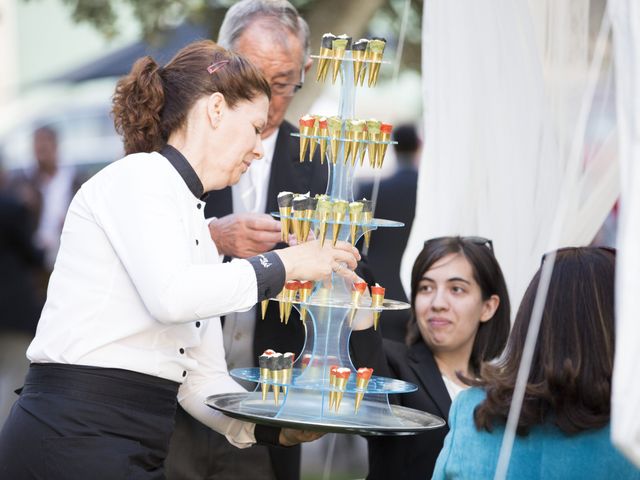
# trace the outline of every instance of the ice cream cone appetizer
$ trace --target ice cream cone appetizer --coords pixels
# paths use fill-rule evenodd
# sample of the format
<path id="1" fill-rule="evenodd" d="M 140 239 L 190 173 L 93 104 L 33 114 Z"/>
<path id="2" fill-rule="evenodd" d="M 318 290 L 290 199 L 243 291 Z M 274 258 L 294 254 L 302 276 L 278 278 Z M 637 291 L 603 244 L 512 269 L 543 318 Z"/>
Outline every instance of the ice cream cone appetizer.
<path id="1" fill-rule="evenodd" d="M 332 163 L 335 165 L 339 154 L 340 140 L 342 133 L 342 127 L 343 123 L 341 118 L 337 116 L 332 116 L 327 119 L 328 125 L 328 130 L 330 141 L 330 146 L 329 157 Z"/>
<path id="2" fill-rule="evenodd" d="M 292 216 L 291 215 L 293 197 L 293 193 L 289 192 L 280 192 L 277 198 L 277 202 L 279 207 L 281 230 L 281 238 L 283 242 L 288 242 L 288 237 L 290 229 L 290 222 L 289 218 L 284 218 Z"/>
<path id="3" fill-rule="evenodd" d="M 338 365 L 330 365 L 330 380 L 329 403 L 329 411 L 332 411 L 335 401 L 337 392 L 335 391 L 336 387 L 336 380 L 337 382 L 336 372 L 339 367 Z"/>
<path id="4" fill-rule="evenodd" d="M 351 374 L 351 370 L 346 367 L 341 367 L 335 370 L 335 376 L 336 378 L 335 383 L 336 391 L 334 403 L 334 409 L 336 413 L 338 412 L 349 378 Z"/>
<path id="5" fill-rule="evenodd" d="M 269 375 L 272 382 L 274 382 L 272 386 L 272 391 L 273 389 L 275 403 L 277 404 L 279 400 L 280 386 L 275 384 L 276 383 L 282 383 L 283 357 L 281 353 L 275 353 L 269 357 L 267 361 L 269 371 Z"/>
<path id="6" fill-rule="evenodd" d="M 307 242 L 308 238 L 311 229 L 312 221 L 315 216 L 318 200 L 316 197 L 307 197 L 306 208 L 304 214 L 305 221 L 304 219 L 302 226 L 302 242 Z"/>
<path id="7" fill-rule="evenodd" d="M 329 136 L 328 122 L 326 117 L 319 117 L 318 122 L 319 129 L 318 134 L 321 137 L 318 141 L 320 148 L 320 159 L 322 165 L 324 163 L 327 147 L 327 138 L 325 138 Z"/>
<path id="8" fill-rule="evenodd" d="M 301 369 L 304 370 L 308 367 L 311 361 L 311 357 L 312 358 L 310 354 L 304 354 L 301 360 Z"/>
<path id="9" fill-rule="evenodd" d="M 356 373 L 356 388 L 357 390 L 355 398 L 355 414 L 357 414 L 360 405 L 363 398 L 369 382 L 373 373 L 373 369 L 364 367 L 358 369 Z"/>
<path id="10" fill-rule="evenodd" d="M 333 57 L 333 68 L 332 83 L 335 83 L 346 51 L 351 49 L 351 44 L 352 38 L 344 34 L 335 38 L 332 43 Z"/>
<path id="11" fill-rule="evenodd" d="M 292 302 L 295 301 L 297 293 L 300 283 L 299 281 L 294 280 L 292 281 L 288 281 L 285 283 L 284 294 L 284 321 L 285 325 L 287 324 L 292 310 Z"/>
<path id="12" fill-rule="evenodd" d="M 388 123 L 381 123 L 380 132 L 381 130 L 380 139 L 382 142 L 389 142 L 391 139 L 392 125 Z M 388 143 L 378 143 L 377 162 L 377 168 L 382 168 L 383 163 L 386 152 L 388 147 Z"/>
<path id="13" fill-rule="evenodd" d="M 307 201 L 309 197 L 306 195 L 298 195 L 300 194 L 294 196 L 292 203 L 293 217 L 291 220 L 292 229 L 298 244 L 302 243 L 303 233 L 303 225 L 306 211 L 307 207 Z"/>
<path id="14" fill-rule="evenodd" d="M 307 309 L 303 305 L 308 299 L 311 294 L 313 287 L 313 281 L 303 281 L 299 283 L 300 308 L 300 318 L 303 323 L 306 319 Z"/>
<path id="15" fill-rule="evenodd" d="M 282 363 L 283 361 L 282 378 L 282 383 L 290 384 L 292 380 L 293 370 L 293 366 L 295 355 L 291 352 L 286 352 L 283 356 Z M 282 387 L 283 393 L 286 395 L 288 391 L 288 387 L 286 385 Z"/>
<path id="16" fill-rule="evenodd" d="M 363 83 L 366 70 L 366 65 L 365 61 L 367 56 L 366 52 L 369 41 L 368 39 L 361 39 L 353 43 L 352 48 L 352 54 L 354 62 L 354 86 L 361 85 Z"/>
<path id="17" fill-rule="evenodd" d="M 361 220 L 363 210 L 364 206 L 362 202 L 354 201 L 349 204 L 349 212 L 350 232 L 350 236 L 352 245 L 355 245 L 356 240 L 356 236 L 358 228 L 358 224 Z"/>
<path id="18" fill-rule="evenodd" d="M 363 281 L 361 282 L 354 282 L 351 293 L 351 302 L 353 306 L 350 311 L 349 326 L 352 326 L 359 303 L 362 296 L 367 290 L 367 283 Z"/>
<path id="19" fill-rule="evenodd" d="M 319 221 L 319 233 L 318 235 L 322 246 L 324 243 L 326 235 L 327 223 L 331 218 L 333 206 L 331 201 L 327 195 L 320 195 L 318 199 L 316 214 Z"/>
<path id="20" fill-rule="evenodd" d="M 361 201 L 363 205 L 362 217 L 362 223 L 366 224 L 370 223 L 373 219 L 373 202 L 364 198 Z M 368 248 L 370 243 L 371 233 L 371 228 L 368 228 L 363 225 L 364 237 L 365 246 Z"/>
<path id="21" fill-rule="evenodd" d="M 313 116 L 309 115 L 305 115 L 299 119 L 300 139 L 300 155 L 299 159 L 303 163 L 310 141 L 313 141 L 309 137 L 312 133 L 316 120 Z"/>
<path id="22" fill-rule="evenodd" d="M 320 128 L 319 123 L 319 118 L 323 118 L 318 115 L 313 115 L 314 120 L 313 127 L 310 134 L 314 137 L 319 136 L 319 132 Z M 318 139 L 311 137 L 309 147 L 309 162 L 313 161 L 313 157 L 315 153 L 317 145 Z"/>
<path id="23" fill-rule="evenodd" d="M 349 161 L 351 154 L 352 148 L 352 144 L 351 140 L 352 136 L 353 120 L 344 120 L 345 134 L 345 138 L 348 141 L 343 142 L 344 146 L 344 152 L 343 156 L 344 164 L 347 165 Z"/>
<path id="24" fill-rule="evenodd" d="M 333 56 L 333 40 L 336 39 L 336 36 L 330 33 L 325 33 L 322 38 L 320 52 L 320 58 L 318 62 L 317 72 L 317 76 L 316 81 L 320 82 L 324 82 Z"/>
<path id="25" fill-rule="evenodd" d="M 268 307 L 269 299 L 264 299 L 266 300 L 261 301 L 261 319 L 264 320 L 266 313 Z"/>
<path id="26" fill-rule="evenodd" d="M 386 43 L 385 38 L 373 38 L 368 42 L 367 49 L 367 60 L 369 62 L 369 69 L 368 86 L 371 87 L 375 85 L 377 81 Z"/>
<path id="27" fill-rule="evenodd" d="M 366 122 L 362 120 L 351 120 L 351 135 L 350 137 L 352 165 L 355 165 L 356 161 L 357 161 L 361 151 L 365 146 L 363 142 L 366 140 Z"/>
<path id="28" fill-rule="evenodd" d="M 269 358 L 275 354 L 276 352 L 268 348 L 263 354 L 259 356 L 258 362 L 260 370 L 260 377 L 262 396 L 262 400 L 265 402 L 269 388 L 269 384 L 265 383 L 270 379 Z"/>
<path id="29" fill-rule="evenodd" d="M 335 200 L 333 207 L 334 217 L 333 231 L 333 235 L 332 242 L 335 247 L 341 228 L 341 224 L 345 219 L 349 204 L 347 201 L 341 200 Z"/>
<path id="30" fill-rule="evenodd" d="M 371 119 L 366 121 L 367 129 L 367 138 L 370 143 L 367 144 L 368 156 L 369 160 L 369 164 L 371 168 L 375 168 L 377 164 L 378 152 L 378 143 L 375 143 L 380 141 L 381 127 L 381 122 L 375 119 Z"/>
<path id="31" fill-rule="evenodd" d="M 374 308 L 383 306 L 385 292 L 385 288 L 381 287 L 377 282 L 376 285 L 371 287 L 371 293 L 372 299 L 371 306 Z M 374 329 L 378 330 L 377 329 L 378 324 L 381 311 L 375 309 L 374 314 Z"/>

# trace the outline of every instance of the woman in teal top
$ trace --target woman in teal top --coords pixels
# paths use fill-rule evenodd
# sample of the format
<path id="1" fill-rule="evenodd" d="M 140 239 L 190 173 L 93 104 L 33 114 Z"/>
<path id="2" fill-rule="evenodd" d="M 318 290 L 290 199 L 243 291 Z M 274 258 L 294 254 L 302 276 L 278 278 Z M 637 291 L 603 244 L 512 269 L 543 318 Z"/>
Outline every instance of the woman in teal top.
<path id="1" fill-rule="evenodd" d="M 614 298 L 615 250 L 585 247 L 562 249 L 558 251 L 543 315 L 507 475 L 510 479 L 640 479 L 640 472 L 613 447 L 610 440 L 610 391 L 614 354 Z M 540 269 L 528 287 L 517 315 L 505 355 L 499 363 L 483 366 L 480 379 L 467 382 L 479 387 L 461 393 L 452 405 L 449 418 L 450 430 L 435 467 L 433 479 L 493 479 L 527 331 L 540 278 Z"/>

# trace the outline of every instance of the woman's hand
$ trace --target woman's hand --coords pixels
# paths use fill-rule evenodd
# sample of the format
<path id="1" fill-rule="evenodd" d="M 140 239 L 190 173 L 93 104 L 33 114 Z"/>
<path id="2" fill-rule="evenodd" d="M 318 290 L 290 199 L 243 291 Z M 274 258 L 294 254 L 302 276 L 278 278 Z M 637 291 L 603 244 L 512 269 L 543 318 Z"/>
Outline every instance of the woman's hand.
<path id="1" fill-rule="evenodd" d="M 357 281 L 358 277 L 353 271 L 361 257 L 357 249 L 347 242 L 338 241 L 334 248 L 329 241 L 322 247 L 319 240 L 315 240 L 291 247 L 275 251 L 281 259 L 285 267 L 287 280 L 306 280 L 317 281 L 326 279 L 334 272 L 352 281 Z"/>
<path id="2" fill-rule="evenodd" d="M 289 428 L 282 428 L 280 432 L 279 439 L 279 443 L 283 446 L 293 446 L 302 443 L 314 441 L 322 437 L 325 433 L 311 431 L 291 429 Z"/>

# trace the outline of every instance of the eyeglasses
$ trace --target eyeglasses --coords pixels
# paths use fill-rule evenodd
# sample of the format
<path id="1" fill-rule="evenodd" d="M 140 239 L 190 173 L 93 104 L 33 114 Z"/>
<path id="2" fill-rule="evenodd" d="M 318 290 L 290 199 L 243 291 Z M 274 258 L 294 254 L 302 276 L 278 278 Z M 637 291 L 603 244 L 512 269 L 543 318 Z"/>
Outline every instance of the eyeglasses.
<path id="1" fill-rule="evenodd" d="M 484 237 L 476 236 L 465 236 L 459 237 L 462 241 L 469 242 L 478 245 L 487 247 L 493 253 L 493 245 L 492 240 L 488 239 Z M 457 238 L 455 237 L 448 236 L 439 237 L 430 239 L 424 242 L 424 247 L 433 242 L 440 241 L 446 239 Z"/>
<path id="2" fill-rule="evenodd" d="M 270 84 L 271 92 L 273 96 L 287 97 L 291 97 L 304 86 L 303 85 L 305 77 L 304 69 L 302 69 L 299 83 L 286 83 L 278 82 Z"/>
<path id="3" fill-rule="evenodd" d="M 595 248 L 611 254 L 615 257 L 617 251 L 615 248 L 606 246 L 598 246 L 596 247 L 563 247 L 546 253 L 542 255 L 540 265 L 544 263 L 548 255 L 555 253 L 556 257 L 560 253 L 574 251 L 579 249 L 590 248 Z"/>

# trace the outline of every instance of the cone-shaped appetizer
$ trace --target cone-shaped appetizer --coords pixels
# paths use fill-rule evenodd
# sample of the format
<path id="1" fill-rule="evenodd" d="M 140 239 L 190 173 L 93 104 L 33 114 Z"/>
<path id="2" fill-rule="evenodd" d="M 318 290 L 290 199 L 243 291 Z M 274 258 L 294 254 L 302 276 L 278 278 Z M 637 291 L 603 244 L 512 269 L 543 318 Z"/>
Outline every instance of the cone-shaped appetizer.
<path id="1" fill-rule="evenodd" d="M 267 361 L 268 362 L 269 374 L 271 379 L 274 384 L 272 385 L 272 389 L 274 393 L 274 399 L 276 404 L 278 403 L 280 390 L 280 386 L 275 384 L 276 383 L 282 383 L 282 377 L 283 357 L 281 353 L 275 353 L 269 357 Z"/>
<path id="2" fill-rule="evenodd" d="M 362 202 L 354 201 L 349 204 L 349 212 L 350 232 L 350 236 L 352 245 L 355 245 L 356 240 L 356 236 L 358 228 L 358 224 L 361 220 L 361 218 L 364 206 Z"/>
<path id="3" fill-rule="evenodd" d="M 362 84 L 361 77 L 364 78 L 366 70 L 366 65 L 365 61 L 367 56 L 366 52 L 369 41 L 368 39 L 361 39 L 353 43 L 352 48 L 352 52 L 354 63 L 354 86 L 358 86 L 358 83 Z"/>
<path id="4" fill-rule="evenodd" d="M 340 367 L 335 371 L 336 383 L 336 391 L 337 389 L 335 400 L 335 412 L 337 413 L 339 410 L 340 404 L 344 394 L 345 389 L 351 373 L 350 369 L 346 367 Z"/>
<path id="5" fill-rule="evenodd" d="M 265 402 L 269 388 L 269 384 L 265 382 L 270 379 L 269 366 L 268 359 L 276 353 L 275 351 L 268 349 L 259 357 L 260 378 L 262 395 L 262 400 Z"/>
<path id="6" fill-rule="evenodd" d="M 353 121 L 348 119 L 344 121 L 345 132 L 344 133 L 344 138 L 347 140 L 343 142 L 344 146 L 344 151 L 343 156 L 344 164 L 347 165 L 349 161 L 351 155 L 352 145 L 352 141 L 351 141 L 353 134 L 352 135 Z"/>
<path id="7" fill-rule="evenodd" d="M 336 372 L 340 366 L 336 365 L 331 365 L 329 369 L 330 371 L 330 381 L 329 404 L 329 411 L 331 411 L 335 402 L 337 392 L 335 391 L 336 387 L 336 380 L 337 382 Z"/>
<path id="8" fill-rule="evenodd" d="M 283 383 L 290 384 L 292 380 L 293 366 L 294 361 L 295 357 L 294 353 L 290 352 L 286 352 L 283 356 L 283 370 L 282 379 Z M 285 395 L 287 394 L 288 390 L 288 386 L 283 386 L 282 389 Z"/>
<path id="9" fill-rule="evenodd" d="M 313 115 L 314 121 L 313 127 L 310 134 L 314 137 L 318 137 L 320 128 L 319 125 L 319 119 L 322 118 L 318 115 Z M 318 140 L 315 138 L 311 138 L 309 146 L 309 161 L 313 161 L 313 157 L 316 149 Z"/>
<path id="10" fill-rule="evenodd" d="M 305 220 L 303 221 L 302 228 L 302 242 L 306 242 L 311 228 L 312 222 L 315 216 L 318 200 L 316 197 L 308 197 L 307 200 L 304 215 Z"/>
<path id="11" fill-rule="evenodd" d="M 389 142 L 391 139 L 392 125 L 387 123 L 381 123 L 381 127 L 380 140 L 383 142 Z M 388 143 L 382 143 L 378 145 L 377 160 L 377 168 L 382 168 L 383 163 L 385 155 L 388 147 Z"/>
<path id="12" fill-rule="evenodd" d="M 322 165 L 325 159 L 326 152 L 327 146 L 327 138 L 325 138 L 329 136 L 328 122 L 326 117 L 320 117 L 318 120 L 319 130 L 318 134 L 321 138 L 318 140 L 320 147 L 320 159 Z"/>
<path id="13" fill-rule="evenodd" d="M 286 308 L 285 309 L 286 293 L 284 288 L 278 296 L 279 300 L 279 313 L 280 323 L 284 323 L 285 312 Z"/>
<path id="14" fill-rule="evenodd" d="M 308 195 L 303 195 L 298 194 L 294 196 L 292 203 L 293 217 L 291 220 L 292 227 L 296 240 L 298 244 L 302 243 L 303 233 L 303 224 L 307 205 Z"/>
<path id="15" fill-rule="evenodd" d="M 365 154 L 367 153 L 368 149 L 368 145 L 367 140 L 368 142 L 368 133 L 366 125 L 367 121 L 363 121 L 363 133 L 362 138 L 363 140 L 360 145 L 359 152 L 359 166 L 363 166 Z"/>
<path id="16" fill-rule="evenodd" d="M 299 281 L 300 303 L 301 301 L 300 308 L 300 318 L 303 323 L 306 319 L 307 309 L 301 304 L 307 302 L 313 288 L 313 281 Z"/>
<path id="17" fill-rule="evenodd" d="M 371 168 L 375 168 L 377 164 L 377 160 L 378 144 L 373 142 L 380 142 L 381 122 L 374 119 L 366 121 L 367 129 L 367 138 L 370 143 L 367 144 L 368 154 L 369 160 L 369 164 Z"/>
<path id="18" fill-rule="evenodd" d="M 325 240 L 326 235 L 327 223 L 331 218 L 333 207 L 332 203 L 328 196 L 324 195 L 319 196 L 317 206 L 317 217 L 319 221 L 319 238 L 321 242 L 321 245 L 323 245 Z"/>
<path id="19" fill-rule="evenodd" d="M 309 137 L 312 133 L 316 119 L 310 115 L 305 115 L 299 119 L 300 139 L 300 156 L 299 158 L 300 162 L 303 162 L 311 139 Z"/>
<path id="20" fill-rule="evenodd" d="M 381 63 L 386 43 L 385 38 L 373 38 L 368 42 L 367 49 L 367 59 L 369 62 L 369 69 L 368 86 L 371 87 L 376 84 L 378 77 Z"/>
<path id="21" fill-rule="evenodd" d="M 361 296 L 366 292 L 367 288 L 367 283 L 363 281 L 361 282 L 354 282 L 351 293 L 351 298 L 353 306 L 350 312 L 349 326 L 351 326 L 357 310 Z"/>
<path id="22" fill-rule="evenodd" d="M 332 83 L 335 83 L 339 72 L 342 61 L 344 57 L 345 51 L 351 49 L 351 44 L 352 38 L 344 34 L 339 36 L 334 39 L 332 44 L 333 48 L 333 70 Z"/>
<path id="23" fill-rule="evenodd" d="M 355 398 L 355 414 L 357 414 L 360 405 L 363 398 L 369 382 L 373 372 L 373 369 L 371 368 L 362 367 L 357 370 L 356 375 L 356 388 L 357 390 Z"/>
<path id="24" fill-rule="evenodd" d="M 385 288 L 381 287 L 377 282 L 376 285 L 371 287 L 371 291 L 372 301 L 371 306 L 375 308 L 376 307 L 382 307 L 384 299 L 385 292 Z M 379 319 L 380 315 L 380 311 L 376 310 L 374 313 L 374 329 L 377 329 Z"/>
<path id="25" fill-rule="evenodd" d="M 302 370 L 306 369 L 309 365 L 311 361 L 311 357 L 312 358 L 310 354 L 304 354 L 301 360 L 301 368 Z"/>
<path id="26" fill-rule="evenodd" d="M 372 200 L 368 200 L 364 198 L 360 201 L 363 203 L 362 220 L 363 223 L 367 224 L 371 222 L 373 218 L 373 204 Z M 363 226 L 365 246 L 368 248 L 370 243 L 371 233 L 371 228 Z"/>
<path id="27" fill-rule="evenodd" d="M 264 320 L 268 306 L 269 300 L 270 299 L 266 299 L 261 301 L 261 319 Z"/>
<path id="28" fill-rule="evenodd" d="M 286 281 L 284 290 L 285 302 L 285 306 L 284 321 L 285 325 L 287 324 L 292 310 L 292 304 L 291 302 L 295 301 L 300 282 L 295 280 L 291 281 Z"/>
<path id="29" fill-rule="evenodd" d="M 366 122 L 362 120 L 351 120 L 351 128 L 350 137 L 348 137 L 351 141 L 351 151 L 352 165 L 355 165 L 361 150 L 364 146 L 364 142 L 366 139 Z"/>
<path id="30" fill-rule="evenodd" d="M 341 229 L 341 224 L 345 219 L 348 208 L 349 205 L 347 201 L 341 200 L 335 200 L 333 207 L 334 216 L 333 232 L 333 236 L 332 240 L 333 242 L 333 246 L 335 246 Z"/>
<path id="31" fill-rule="evenodd" d="M 328 125 L 328 130 L 330 141 L 330 151 L 329 157 L 332 163 L 335 165 L 338 157 L 340 144 L 340 140 L 342 133 L 342 119 L 338 116 L 332 116 L 327 119 Z"/>
<path id="32" fill-rule="evenodd" d="M 279 208 L 281 228 L 281 236 L 283 242 L 288 242 L 288 237 L 290 229 L 290 219 L 284 217 L 290 217 L 291 215 L 292 203 L 294 195 L 290 192 L 283 191 L 278 194 L 277 201 Z"/>
<path id="33" fill-rule="evenodd" d="M 316 81 L 324 82 L 333 56 L 333 40 L 337 37 L 330 33 L 325 33 L 322 38 L 320 52 L 317 69 L 317 77 Z"/>

